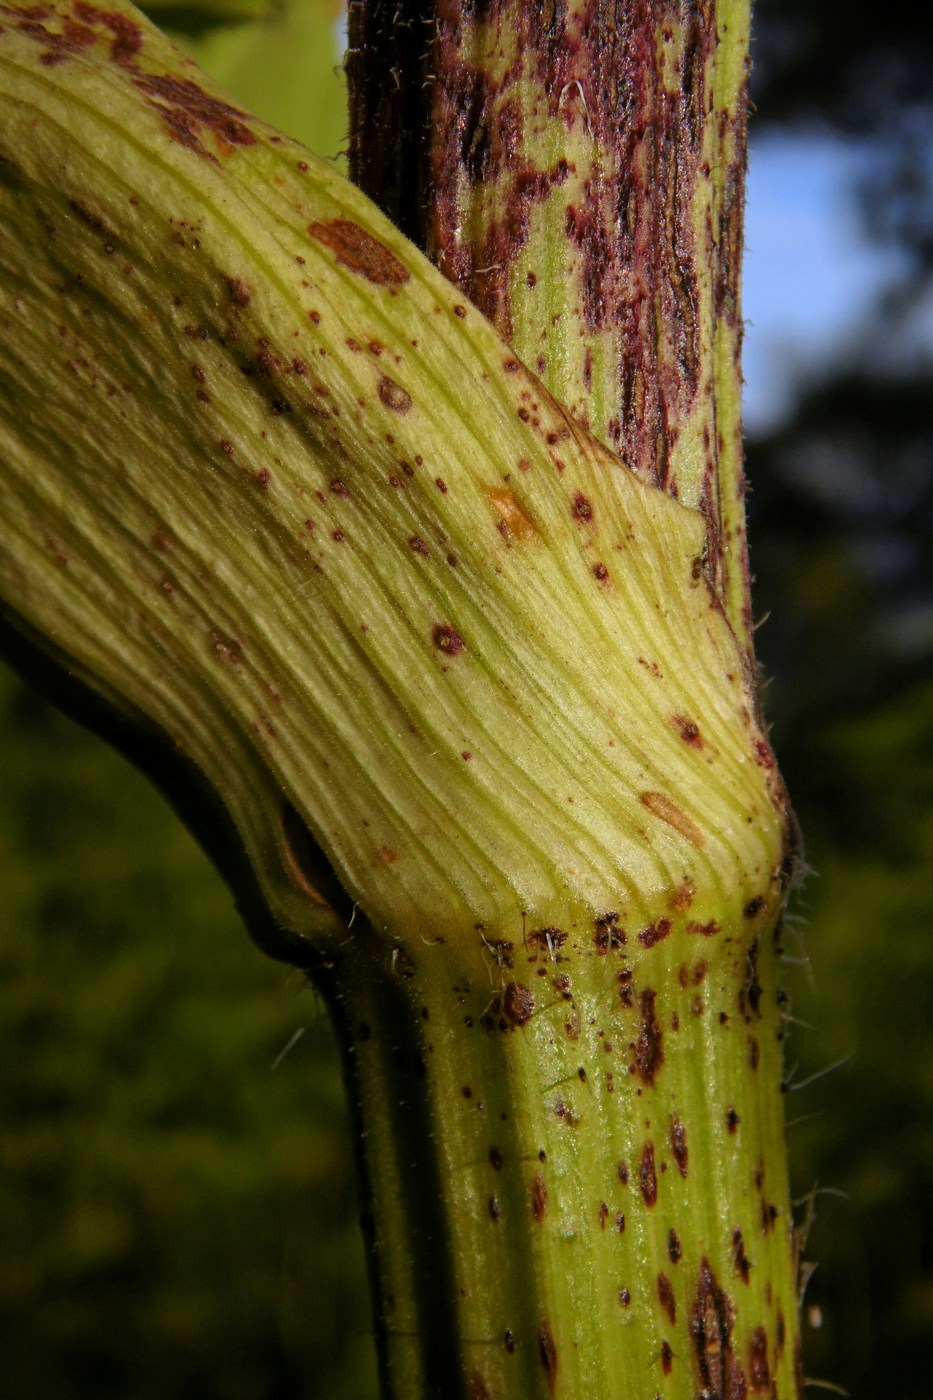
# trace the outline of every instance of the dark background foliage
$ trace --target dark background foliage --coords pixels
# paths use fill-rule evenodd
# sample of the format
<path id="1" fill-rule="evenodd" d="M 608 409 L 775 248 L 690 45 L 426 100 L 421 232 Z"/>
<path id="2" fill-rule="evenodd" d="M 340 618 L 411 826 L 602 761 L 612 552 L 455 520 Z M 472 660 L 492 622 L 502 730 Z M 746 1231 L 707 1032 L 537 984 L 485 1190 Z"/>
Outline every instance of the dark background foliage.
<path id="1" fill-rule="evenodd" d="M 351 1149 L 334 1050 L 324 1012 L 299 976 L 263 959 L 247 942 L 226 890 L 166 806 L 127 765 L 4 672 L 0 684 L 0 1328 L 4 1388 L 43 1399 L 282 1400 L 373 1396 L 375 1385 L 352 1176 Z M 748 444 L 751 528 L 760 649 L 774 739 L 804 830 L 810 868 L 787 925 L 789 1133 L 805 1259 L 817 1262 L 804 1301 L 807 1374 L 846 1388 L 856 1400 L 928 1400 L 933 1369 L 933 585 L 933 355 L 933 15 L 906 0 L 889 0 L 882 13 L 862 0 L 757 0 L 754 90 L 757 136 L 820 131 L 857 144 L 859 176 L 851 191 L 871 238 L 902 250 L 899 279 L 887 286 L 846 348 L 798 388 L 784 420 Z M 320 31 L 334 16 L 315 0 L 306 22 L 317 34 L 316 83 L 304 86 L 300 111 L 270 114 L 323 149 L 335 149 L 342 119 Z M 202 35 L 215 69 L 255 85 L 263 67 L 241 36 Z"/>

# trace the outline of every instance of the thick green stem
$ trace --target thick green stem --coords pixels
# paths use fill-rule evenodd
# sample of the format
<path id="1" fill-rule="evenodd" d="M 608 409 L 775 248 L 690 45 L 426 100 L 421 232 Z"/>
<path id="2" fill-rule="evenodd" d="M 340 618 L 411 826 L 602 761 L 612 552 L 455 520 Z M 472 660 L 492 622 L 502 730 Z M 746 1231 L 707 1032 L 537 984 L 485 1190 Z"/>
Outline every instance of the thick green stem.
<path id="1" fill-rule="evenodd" d="M 441 938 L 424 938 L 414 952 L 337 973 L 338 1003 L 363 1125 L 373 1207 L 369 1223 L 387 1395 L 395 1397 L 590 1397 L 793 1396 L 799 1386 L 794 1283 L 790 1257 L 771 914 L 752 905 L 719 932 L 695 931 L 682 890 L 671 901 L 672 934 L 659 942 L 619 923 L 614 913 L 561 928 L 483 931 L 483 951 L 470 970 Z"/>
<path id="2" fill-rule="evenodd" d="M 488 977 L 460 973 L 442 950 L 426 951 L 392 1024 L 409 1023 L 416 1038 L 376 1092 L 369 1073 L 390 1026 L 356 1047 L 356 1081 L 373 1156 L 378 1295 L 384 1300 L 385 1354 L 393 1394 L 694 1396 L 792 1395 L 800 1384 L 789 1209 L 784 1161 L 774 915 L 754 896 L 737 913 L 727 880 L 702 920 L 689 916 L 689 882 L 671 890 L 640 935 L 606 923 L 533 933 L 499 928 L 490 939 Z M 747 0 L 686 5 L 677 0 L 438 5 L 356 0 L 350 11 L 351 164 L 356 179 L 500 330 L 553 393 L 639 476 L 704 513 L 707 574 L 743 647 L 752 650 L 739 412 L 741 326 L 739 300 L 748 38 Z M 430 1252 L 394 1251 L 391 1239 L 418 1238 L 419 1195 L 406 1207 L 384 1178 L 414 1150 L 386 1103 L 418 1103 L 423 1172 L 439 1178 L 445 1248 L 458 1262 L 454 1276 L 435 1274 Z M 512 987 L 531 988 L 535 1012 L 516 1025 L 503 1007 Z M 655 949 L 651 929 L 672 927 L 677 933 Z"/>

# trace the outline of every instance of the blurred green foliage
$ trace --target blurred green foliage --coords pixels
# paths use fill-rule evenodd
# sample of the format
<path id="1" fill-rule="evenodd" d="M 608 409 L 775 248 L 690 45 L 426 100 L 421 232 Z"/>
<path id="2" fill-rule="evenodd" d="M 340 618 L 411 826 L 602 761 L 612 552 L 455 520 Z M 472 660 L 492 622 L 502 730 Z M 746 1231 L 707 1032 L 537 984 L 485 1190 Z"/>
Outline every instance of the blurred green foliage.
<path id="1" fill-rule="evenodd" d="M 0 1325 L 4 1394 L 48 1400 L 168 1399 L 265 1400 L 322 1396 L 358 1399 L 376 1393 L 351 1149 L 339 1068 L 325 1011 L 301 975 L 263 958 L 247 940 L 226 889 L 174 815 L 146 782 L 109 748 L 54 711 L 3 670 L 0 676 L 0 731 L 3 737 L 0 801 Z"/>

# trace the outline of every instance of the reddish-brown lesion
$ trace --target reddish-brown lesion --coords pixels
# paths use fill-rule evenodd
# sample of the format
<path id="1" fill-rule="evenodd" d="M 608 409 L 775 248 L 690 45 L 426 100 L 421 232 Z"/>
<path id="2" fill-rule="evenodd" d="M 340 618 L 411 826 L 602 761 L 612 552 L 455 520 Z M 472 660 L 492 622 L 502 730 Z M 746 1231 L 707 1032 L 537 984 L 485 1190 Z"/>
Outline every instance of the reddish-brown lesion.
<path id="1" fill-rule="evenodd" d="M 161 119 L 170 138 L 211 162 L 230 155 L 235 148 L 254 145 L 258 139 L 248 114 L 209 91 L 192 79 L 171 71 L 152 54 L 146 38 L 152 33 L 131 15 L 115 9 L 105 9 L 80 0 L 76 0 L 70 10 L 43 5 L 21 6 L 10 4 L 0 5 L 0 13 L 17 33 L 34 41 L 39 49 L 38 60 L 44 67 L 55 67 L 99 46 L 110 62 L 125 70 L 132 84 L 144 95 L 146 102 Z"/>

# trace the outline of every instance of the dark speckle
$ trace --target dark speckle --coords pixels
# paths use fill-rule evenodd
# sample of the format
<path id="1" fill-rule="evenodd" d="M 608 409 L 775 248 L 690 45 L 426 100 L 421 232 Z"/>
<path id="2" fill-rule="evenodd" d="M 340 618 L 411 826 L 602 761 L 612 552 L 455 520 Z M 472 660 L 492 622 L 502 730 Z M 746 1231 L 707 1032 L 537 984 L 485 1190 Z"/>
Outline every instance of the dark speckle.
<path id="1" fill-rule="evenodd" d="M 537 1224 L 541 1224 L 545 1216 L 548 1202 L 548 1189 L 542 1173 L 536 1171 L 531 1190 L 531 1204 L 533 1218 Z"/>
<path id="2" fill-rule="evenodd" d="M 677 1233 L 675 1229 L 671 1228 L 668 1234 L 668 1256 L 671 1262 L 675 1264 L 679 1261 L 682 1256 L 682 1247 Z"/>
<path id="3" fill-rule="evenodd" d="M 672 1325 L 676 1323 L 676 1302 L 673 1287 L 667 1275 L 663 1272 L 658 1274 L 657 1281 L 657 1293 L 660 1304 L 666 1313 Z"/>
<path id="4" fill-rule="evenodd" d="M 253 293 L 251 288 L 238 277 L 228 277 L 226 281 L 231 300 L 239 307 L 247 307 L 251 304 Z"/>
<path id="5" fill-rule="evenodd" d="M 494 1145 L 489 1150 L 488 1157 L 490 1164 L 495 1171 L 500 1171 L 503 1164 L 503 1158 L 499 1149 Z"/>
<path id="6" fill-rule="evenodd" d="M 688 1174 L 688 1148 L 685 1124 L 677 1117 L 672 1117 L 670 1124 L 670 1140 L 672 1152 L 682 1178 L 686 1179 Z"/>
<path id="7" fill-rule="evenodd" d="M 556 1347 L 548 1320 L 543 1320 L 538 1329 L 539 1352 L 540 1359 L 546 1373 L 549 1390 L 553 1393 L 556 1383 L 558 1360 Z"/>
<path id="8" fill-rule="evenodd" d="M 746 1254 L 743 1235 L 740 1228 L 736 1227 L 733 1231 L 732 1238 L 732 1246 L 733 1264 L 735 1271 L 744 1283 L 748 1284 L 749 1280 L 751 1264 Z"/>
<path id="9" fill-rule="evenodd" d="M 754 1393 L 771 1392 L 771 1379 L 768 1361 L 768 1352 L 767 1335 L 765 1329 L 760 1326 L 753 1331 L 749 1346 L 749 1377 L 751 1389 Z"/>
<path id="10" fill-rule="evenodd" d="M 654 1146 L 653 1142 L 649 1141 L 644 1144 L 641 1158 L 639 1175 L 641 1195 L 647 1207 L 653 1207 L 656 1203 L 658 1190 Z"/>

